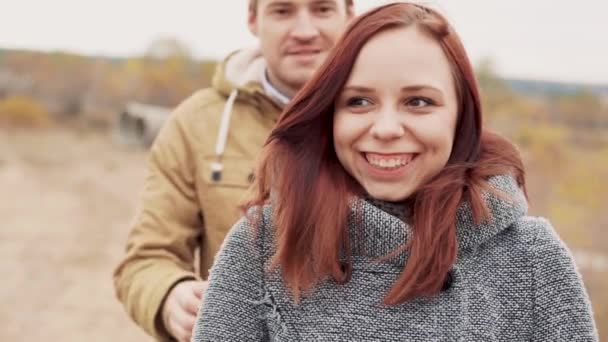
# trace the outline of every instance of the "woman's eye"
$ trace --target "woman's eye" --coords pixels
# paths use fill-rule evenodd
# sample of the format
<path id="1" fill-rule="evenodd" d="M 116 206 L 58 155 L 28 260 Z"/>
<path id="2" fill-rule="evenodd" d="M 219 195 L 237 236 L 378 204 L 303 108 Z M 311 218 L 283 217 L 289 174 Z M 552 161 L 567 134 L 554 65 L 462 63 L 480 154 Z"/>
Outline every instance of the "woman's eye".
<path id="1" fill-rule="evenodd" d="M 434 104 L 433 101 L 427 98 L 421 97 L 417 97 L 410 99 L 408 102 L 408 106 L 414 107 L 417 108 L 421 108 L 429 106 Z"/>
<path id="2" fill-rule="evenodd" d="M 357 107 L 366 106 L 371 104 L 371 102 L 364 98 L 360 97 L 354 97 L 347 100 L 347 105 L 353 107 Z"/>

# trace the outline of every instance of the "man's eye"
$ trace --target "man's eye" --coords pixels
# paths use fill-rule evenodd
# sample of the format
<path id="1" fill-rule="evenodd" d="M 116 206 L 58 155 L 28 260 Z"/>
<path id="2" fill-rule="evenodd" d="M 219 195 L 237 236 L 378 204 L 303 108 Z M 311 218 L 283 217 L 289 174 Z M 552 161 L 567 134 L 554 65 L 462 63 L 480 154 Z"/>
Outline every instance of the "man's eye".
<path id="1" fill-rule="evenodd" d="M 281 16 L 284 16 L 289 14 L 289 9 L 285 8 L 276 8 L 273 10 L 273 14 Z"/>
<path id="2" fill-rule="evenodd" d="M 331 12 L 332 11 L 332 7 L 326 6 L 322 7 L 320 7 L 316 10 L 320 13 L 323 14 L 327 14 Z"/>

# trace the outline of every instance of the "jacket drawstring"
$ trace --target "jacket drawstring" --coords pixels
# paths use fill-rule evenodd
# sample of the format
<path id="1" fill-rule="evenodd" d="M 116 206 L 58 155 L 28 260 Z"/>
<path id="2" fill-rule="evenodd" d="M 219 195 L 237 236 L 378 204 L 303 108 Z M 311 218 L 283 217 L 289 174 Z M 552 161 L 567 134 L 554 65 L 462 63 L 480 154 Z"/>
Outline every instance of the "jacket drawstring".
<path id="1" fill-rule="evenodd" d="M 230 120 L 234 103 L 238 94 L 238 90 L 234 89 L 230 94 L 224 107 L 221 120 L 215 148 L 216 160 L 211 165 L 211 177 L 212 181 L 217 182 L 221 180 L 223 168 L 222 159 L 225 149 L 228 137 L 228 133 L 230 125 Z"/>

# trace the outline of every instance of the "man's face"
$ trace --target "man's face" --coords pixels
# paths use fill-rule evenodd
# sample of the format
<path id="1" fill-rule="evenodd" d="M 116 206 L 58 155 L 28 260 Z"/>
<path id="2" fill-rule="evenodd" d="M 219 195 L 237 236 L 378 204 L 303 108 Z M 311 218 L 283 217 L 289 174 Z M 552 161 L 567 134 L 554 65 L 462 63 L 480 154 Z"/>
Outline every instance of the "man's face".
<path id="1" fill-rule="evenodd" d="M 254 11 L 250 12 L 249 25 L 251 32 L 259 38 L 263 55 L 267 63 L 271 82 L 289 95 L 293 95 L 312 75 L 317 68 L 324 60 L 353 15 L 353 10 L 351 6 L 347 7 L 344 0 L 259 0 Z"/>

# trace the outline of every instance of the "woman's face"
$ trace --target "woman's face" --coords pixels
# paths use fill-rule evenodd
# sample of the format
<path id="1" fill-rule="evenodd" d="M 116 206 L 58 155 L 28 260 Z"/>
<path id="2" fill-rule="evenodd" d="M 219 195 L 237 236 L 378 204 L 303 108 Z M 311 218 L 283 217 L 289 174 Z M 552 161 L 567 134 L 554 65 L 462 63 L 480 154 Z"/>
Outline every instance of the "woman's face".
<path id="1" fill-rule="evenodd" d="M 438 42 L 414 26 L 383 31 L 367 42 L 360 52 L 347 82 L 335 103 L 334 126 L 334 147 L 341 164 L 363 187 L 374 198 L 390 201 L 399 201 L 407 198 L 445 166 L 450 156 L 453 143 L 458 109 L 455 85 L 449 62 Z"/>

